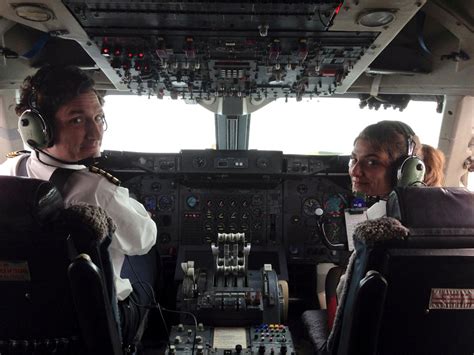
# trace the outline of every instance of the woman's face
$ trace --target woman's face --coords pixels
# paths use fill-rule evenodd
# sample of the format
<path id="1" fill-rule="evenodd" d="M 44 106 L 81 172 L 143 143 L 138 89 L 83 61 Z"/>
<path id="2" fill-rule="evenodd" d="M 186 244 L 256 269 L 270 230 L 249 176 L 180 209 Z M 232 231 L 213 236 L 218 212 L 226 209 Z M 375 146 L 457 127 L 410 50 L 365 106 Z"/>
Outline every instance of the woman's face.
<path id="1" fill-rule="evenodd" d="M 353 192 L 360 192 L 370 196 L 386 197 L 393 189 L 392 182 L 392 175 L 391 162 L 388 153 L 384 151 L 376 150 L 369 141 L 362 139 L 358 139 L 355 143 L 349 164 L 349 174 L 351 177 Z"/>

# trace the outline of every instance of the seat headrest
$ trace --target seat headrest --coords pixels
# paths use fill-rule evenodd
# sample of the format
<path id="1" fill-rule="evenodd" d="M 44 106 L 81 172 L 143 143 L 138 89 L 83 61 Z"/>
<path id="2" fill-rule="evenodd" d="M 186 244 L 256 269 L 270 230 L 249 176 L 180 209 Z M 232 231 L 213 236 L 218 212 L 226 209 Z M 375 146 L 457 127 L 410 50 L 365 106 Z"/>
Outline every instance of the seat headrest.
<path id="1" fill-rule="evenodd" d="M 111 218 L 109 217 L 104 209 L 100 207 L 86 204 L 76 204 L 78 205 L 73 205 L 63 210 L 60 217 L 62 222 L 69 226 L 80 228 L 79 225 L 87 226 L 91 233 L 91 237 L 101 243 L 104 241 L 107 236 L 112 234 L 115 230 L 116 226 Z"/>
<path id="2" fill-rule="evenodd" d="M 42 227 L 56 218 L 64 207 L 64 202 L 58 190 L 48 181 L 30 178 L 11 176 L 0 176 L 0 231 L 28 231 L 37 229 Z"/>
<path id="3" fill-rule="evenodd" d="M 387 202 L 387 216 L 396 218 L 401 221 L 403 225 L 409 228 L 454 228 L 459 229 L 463 228 L 470 229 L 474 228 L 474 193 L 464 188 L 414 187 L 398 187 L 391 193 Z"/>

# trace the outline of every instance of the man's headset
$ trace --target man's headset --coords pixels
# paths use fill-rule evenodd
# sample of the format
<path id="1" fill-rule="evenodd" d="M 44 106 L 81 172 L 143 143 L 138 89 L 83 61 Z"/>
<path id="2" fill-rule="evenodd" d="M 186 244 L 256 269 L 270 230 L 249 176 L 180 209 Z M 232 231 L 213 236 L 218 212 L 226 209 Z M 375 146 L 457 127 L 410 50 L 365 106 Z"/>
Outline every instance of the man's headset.
<path id="1" fill-rule="evenodd" d="M 18 125 L 18 129 L 23 142 L 27 143 L 31 148 L 39 150 L 50 147 L 54 144 L 54 117 L 50 117 L 55 113 L 45 112 L 44 107 L 41 107 L 42 103 L 38 104 L 40 92 L 42 94 L 48 91 L 50 82 L 58 78 L 61 78 L 69 73 L 78 81 L 83 80 L 82 84 L 86 83 L 86 86 L 92 88 L 93 84 L 92 79 L 88 78 L 89 82 L 83 77 L 83 73 L 76 70 L 77 68 L 46 66 L 38 71 L 30 80 L 31 90 L 27 102 L 28 107 L 20 116 Z M 56 96 L 55 92 L 50 92 L 47 96 L 52 97 Z M 104 131 L 108 128 L 104 119 L 104 121 L 105 126 Z M 56 92 L 62 88 L 55 88 Z M 95 95 L 99 96 L 97 91 Z"/>
<path id="2" fill-rule="evenodd" d="M 396 126 L 396 130 L 406 138 L 407 142 L 407 154 L 402 156 L 394 163 L 393 186 L 398 186 L 398 187 L 419 185 L 423 183 L 425 172 L 425 165 L 421 159 L 415 154 L 416 142 L 413 138 L 415 136 L 415 132 L 406 124 L 402 122 L 393 122 Z"/>
<path id="3" fill-rule="evenodd" d="M 54 139 L 52 123 L 50 122 L 50 118 L 46 118 L 40 111 L 37 106 L 37 101 L 36 99 L 37 93 L 34 87 L 28 99 L 29 108 L 24 111 L 19 118 L 18 129 L 23 142 L 27 143 L 32 149 L 41 149 L 53 146 Z"/>

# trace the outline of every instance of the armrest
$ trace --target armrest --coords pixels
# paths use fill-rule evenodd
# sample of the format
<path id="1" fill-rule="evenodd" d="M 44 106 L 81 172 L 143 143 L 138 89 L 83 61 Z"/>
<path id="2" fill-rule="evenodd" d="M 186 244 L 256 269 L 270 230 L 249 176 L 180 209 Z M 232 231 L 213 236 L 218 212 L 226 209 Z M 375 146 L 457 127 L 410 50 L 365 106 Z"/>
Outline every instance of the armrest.
<path id="1" fill-rule="evenodd" d="M 116 319 L 111 305 L 108 299 L 106 288 L 100 269 L 93 263 L 87 254 L 81 254 L 71 262 L 68 272 L 73 299 L 77 313 L 80 328 L 86 345 L 90 354 L 122 354 L 120 333 Z"/>

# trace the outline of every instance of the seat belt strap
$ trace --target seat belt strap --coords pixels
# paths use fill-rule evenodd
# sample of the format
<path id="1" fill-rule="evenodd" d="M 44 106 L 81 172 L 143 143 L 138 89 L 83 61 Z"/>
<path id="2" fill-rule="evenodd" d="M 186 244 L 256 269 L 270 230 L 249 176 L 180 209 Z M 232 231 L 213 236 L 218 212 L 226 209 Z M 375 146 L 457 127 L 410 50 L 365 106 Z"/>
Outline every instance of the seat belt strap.
<path id="1" fill-rule="evenodd" d="M 27 168 L 26 169 L 26 164 L 29 158 L 29 154 L 28 156 L 24 157 L 21 158 L 18 164 L 17 169 L 17 176 L 26 177 L 28 177 Z"/>
<path id="2" fill-rule="evenodd" d="M 59 191 L 63 196 L 64 197 L 63 192 L 64 194 L 64 188 L 69 178 L 73 173 L 77 171 L 77 170 L 61 168 L 57 168 L 53 173 L 50 178 L 49 180 Z"/>
<path id="3" fill-rule="evenodd" d="M 57 168 L 51 176 L 49 180 L 59 191 L 62 194 L 67 181 L 72 174 L 77 170 L 61 168 Z M 27 169 L 26 165 L 29 158 L 29 155 L 19 160 L 17 168 L 17 176 L 28 177 Z"/>

